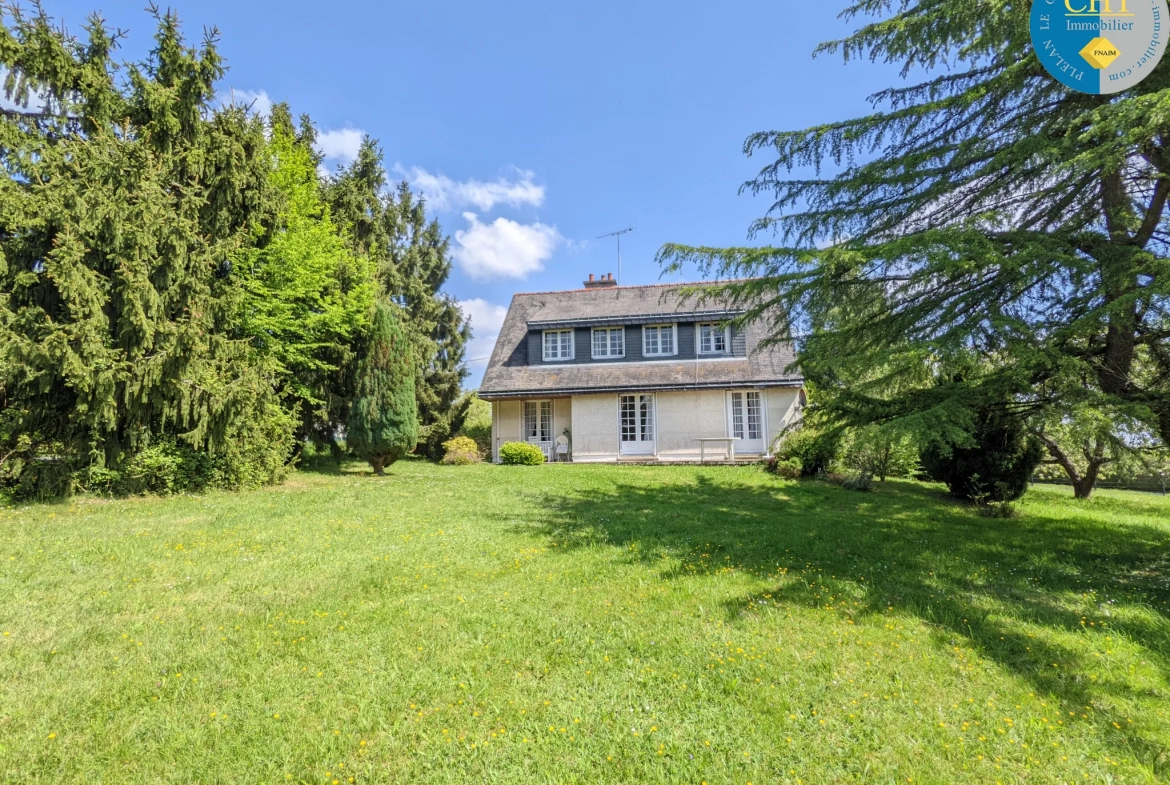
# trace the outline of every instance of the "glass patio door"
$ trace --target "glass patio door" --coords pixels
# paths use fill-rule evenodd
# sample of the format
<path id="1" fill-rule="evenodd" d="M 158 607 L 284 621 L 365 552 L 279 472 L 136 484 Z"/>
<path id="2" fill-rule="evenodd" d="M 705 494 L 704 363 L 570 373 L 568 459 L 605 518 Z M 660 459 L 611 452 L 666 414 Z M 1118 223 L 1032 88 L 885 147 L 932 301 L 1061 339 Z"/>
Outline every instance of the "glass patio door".
<path id="1" fill-rule="evenodd" d="M 553 419 L 552 402 L 548 400 L 542 401 L 524 401 L 524 433 L 526 441 L 539 447 L 545 455 L 546 460 L 551 462 L 553 458 Z"/>
<path id="2" fill-rule="evenodd" d="M 764 417 L 761 392 L 732 392 L 730 396 L 730 409 L 729 413 L 730 427 L 730 435 L 740 441 L 736 442 L 736 453 L 762 455 L 765 451 Z"/>
<path id="3" fill-rule="evenodd" d="M 620 422 L 621 456 L 632 456 L 654 455 L 656 451 L 656 420 L 654 395 L 623 395 L 620 399 Z"/>

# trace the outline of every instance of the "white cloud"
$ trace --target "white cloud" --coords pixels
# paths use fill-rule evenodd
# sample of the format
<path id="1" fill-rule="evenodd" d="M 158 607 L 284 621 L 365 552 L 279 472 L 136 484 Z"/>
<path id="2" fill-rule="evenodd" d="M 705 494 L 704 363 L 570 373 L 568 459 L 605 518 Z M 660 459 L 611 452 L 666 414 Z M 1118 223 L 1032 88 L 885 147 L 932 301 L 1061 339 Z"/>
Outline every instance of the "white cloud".
<path id="1" fill-rule="evenodd" d="M 332 161 L 345 165 L 350 163 L 357 158 L 361 145 L 366 135 L 363 130 L 348 128 L 347 129 L 333 130 L 321 132 L 318 136 L 316 147 L 317 151 L 328 161 Z"/>
<path id="2" fill-rule="evenodd" d="M 463 213 L 470 226 L 455 233 L 456 248 L 451 252 L 464 271 L 473 279 L 480 280 L 507 278 L 524 279 L 530 274 L 544 269 L 544 263 L 565 240 L 555 227 L 538 223 L 526 225 L 500 217 L 490 224 L 480 223 L 475 213 Z"/>
<path id="3" fill-rule="evenodd" d="M 466 355 L 472 368 L 486 366 L 494 347 L 507 312 L 507 308 L 486 301 L 480 298 L 460 301 L 459 306 L 469 318 L 474 335 L 468 346 Z"/>
<path id="4" fill-rule="evenodd" d="M 255 91 L 233 88 L 221 99 L 222 106 L 238 106 L 249 108 L 262 117 L 267 117 L 271 111 L 273 102 L 265 90 Z"/>
<path id="5" fill-rule="evenodd" d="M 421 191 L 430 206 L 438 211 L 446 211 L 471 206 L 485 212 L 491 211 L 498 203 L 516 207 L 527 205 L 541 206 L 545 199 L 545 187 L 534 183 L 535 173 L 531 171 L 515 169 L 516 180 L 510 180 L 502 176 L 490 182 L 476 180 L 456 181 L 441 173 L 433 174 L 418 166 L 406 171 L 398 167 L 398 171 L 406 177 L 415 188 Z"/>

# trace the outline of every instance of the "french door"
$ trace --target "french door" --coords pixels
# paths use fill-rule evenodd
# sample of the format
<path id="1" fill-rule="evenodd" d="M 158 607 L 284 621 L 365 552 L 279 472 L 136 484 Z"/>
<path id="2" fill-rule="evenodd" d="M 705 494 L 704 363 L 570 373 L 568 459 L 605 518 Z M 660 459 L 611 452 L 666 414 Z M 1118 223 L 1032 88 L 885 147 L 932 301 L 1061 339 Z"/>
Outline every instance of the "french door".
<path id="1" fill-rule="evenodd" d="M 739 440 L 736 444 L 736 452 L 746 454 L 763 454 L 765 450 L 765 428 L 762 396 L 760 392 L 732 392 L 729 396 L 729 434 Z"/>
<path id="2" fill-rule="evenodd" d="M 549 462 L 553 461 L 553 415 L 552 402 L 548 400 L 541 401 L 524 401 L 523 420 L 524 436 L 526 441 L 539 447 Z"/>
<path id="3" fill-rule="evenodd" d="M 628 456 L 654 455 L 656 451 L 656 423 L 655 400 L 653 395 L 622 395 L 620 399 L 620 421 L 621 455 Z"/>

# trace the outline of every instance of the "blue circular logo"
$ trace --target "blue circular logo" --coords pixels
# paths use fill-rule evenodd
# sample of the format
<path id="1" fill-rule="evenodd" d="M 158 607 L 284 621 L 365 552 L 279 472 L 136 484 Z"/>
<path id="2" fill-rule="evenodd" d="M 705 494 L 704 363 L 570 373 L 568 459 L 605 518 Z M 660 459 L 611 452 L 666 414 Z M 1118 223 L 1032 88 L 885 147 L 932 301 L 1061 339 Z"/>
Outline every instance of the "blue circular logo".
<path id="1" fill-rule="evenodd" d="M 1169 18 L 1166 0 L 1034 0 L 1031 15 L 1031 38 L 1039 60 L 1052 76 L 1071 89 L 1090 94 L 1112 94 L 1133 87 L 1149 76 L 1161 59 L 1167 40 Z"/>

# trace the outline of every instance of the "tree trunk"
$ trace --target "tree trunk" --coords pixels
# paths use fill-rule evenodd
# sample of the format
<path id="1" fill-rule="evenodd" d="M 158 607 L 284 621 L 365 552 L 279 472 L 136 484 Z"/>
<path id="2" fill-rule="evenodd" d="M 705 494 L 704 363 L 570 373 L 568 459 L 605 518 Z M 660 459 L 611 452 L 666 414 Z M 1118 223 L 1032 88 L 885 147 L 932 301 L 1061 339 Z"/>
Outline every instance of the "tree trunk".
<path id="1" fill-rule="evenodd" d="M 384 465 L 384 459 L 381 455 L 370 459 L 370 464 L 374 471 L 375 475 L 380 477 L 385 476 Z"/>
<path id="2" fill-rule="evenodd" d="M 1075 499 L 1088 500 L 1094 490 L 1098 472 L 1094 471 L 1085 473 L 1087 474 L 1079 480 L 1073 483 L 1074 495 Z"/>
<path id="3" fill-rule="evenodd" d="M 1090 498 L 1099 474 L 1101 464 L 1095 464 L 1090 460 L 1088 471 L 1082 476 L 1071 460 L 1064 452 L 1057 442 L 1042 432 L 1034 430 L 1034 434 L 1044 445 L 1056 463 L 1062 467 L 1068 476 L 1074 490 L 1075 499 L 1086 499 Z"/>

